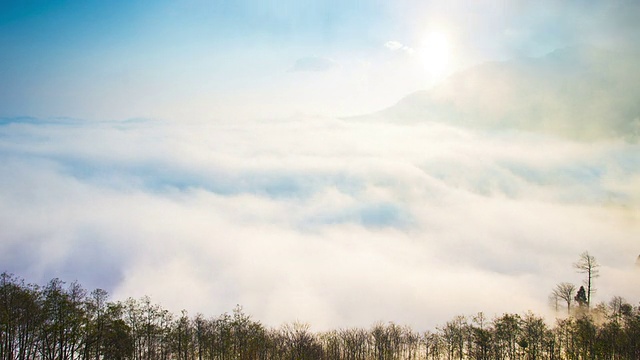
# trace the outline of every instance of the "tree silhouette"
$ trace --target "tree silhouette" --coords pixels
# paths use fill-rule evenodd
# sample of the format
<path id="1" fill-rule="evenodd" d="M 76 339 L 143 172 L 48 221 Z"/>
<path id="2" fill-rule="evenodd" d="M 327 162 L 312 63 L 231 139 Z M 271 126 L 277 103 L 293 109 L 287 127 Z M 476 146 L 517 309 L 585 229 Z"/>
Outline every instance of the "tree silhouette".
<path id="1" fill-rule="evenodd" d="M 563 283 L 557 284 L 555 289 L 553 290 L 552 295 L 557 298 L 564 300 L 567 304 L 567 314 L 571 314 L 571 304 L 574 299 L 575 285 L 570 283 L 564 282 Z"/>
<path id="2" fill-rule="evenodd" d="M 588 298 L 585 291 L 584 286 L 580 286 L 580 287 L 574 299 L 575 299 L 576 303 L 581 307 L 588 306 Z"/>
<path id="3" fill-rule="evenodd" d="M 582 311 L 574 312 L 551 326 L 542 318 L 530 312 L 523 315 L 507 314 L 489 320 L 481 313 L 473 317 L 458 316 L 433 331 L 415 332 L 409 327 L 390 323 L 379 323 L 370 328 L 349 328 L 314 334 L 307 324 L 297 322 L 277 328 L 267 328 L 244 313 L 240 307 L 216 317 L 206 319 L 201 313 L 191 318 L 185 310 L 177 317 L 146 297 L 111 303 L 105 290 L 95 290 L 88 295 L 77 282 L 67 286 L 59 279 L 51 280 L 46 286 L 28 285 L 11 274 L 0 274 L 0 360 L 306 360 L 480 360 L 497 359 L 508 360 L 609 359 L 630 360 L 640 359 L 640 306 L 632 305 L 620 297 L 614 297 L 606 306 L 603 302 L 589 311 L 587 307 L 587 291 L 583 285 L 572 300 L 581 305 Z"/>
<path id="4" fill-rule="evenodd" d="M 593 280 L 599 276 L 599 265 L 594 256 L 590 255 L 587 250 L 580 255 L 579 260 L 574 264 L 574 266 L 578 272 L 583 273 L 587 275 L 587 279 L 585 281 L 585 285 L 587 285 L 586 294 L 586 304 L 588 308 L 590 307 L 592 294 L 595 292 L 595 288 L 593 286 Z"/>

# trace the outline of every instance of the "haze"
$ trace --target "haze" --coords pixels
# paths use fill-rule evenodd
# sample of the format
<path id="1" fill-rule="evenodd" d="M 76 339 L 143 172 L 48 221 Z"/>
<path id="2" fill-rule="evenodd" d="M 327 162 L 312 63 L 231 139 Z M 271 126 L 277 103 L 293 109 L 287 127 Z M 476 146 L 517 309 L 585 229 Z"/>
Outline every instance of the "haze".
<path id="1" fill-rule="evenodd" d="M 595 302 L 621 295 L 634 304 L 640 299 L 640 274 L 633 264 L 640 253 L 640 131 L 639 6 L 633 1 L 599 2 L 407 1 L 183 1 L 137 1 L 1 2 L 0 13 L 0 267 L 39 284 L 55 277 L 79 280 L 86 288 L 106 288 L 114 300 L 145 295 L 172 310 L 220 314 L 241 303 L 247 313 L 271 326 L 297 320 L 311 323 L 314 330 L 392 321 L 424 330 L 461 314 L 548 311 L 548 295 L 557 283 L 583 281 L 571 266 L 586 249 L 602 264 Z"/>

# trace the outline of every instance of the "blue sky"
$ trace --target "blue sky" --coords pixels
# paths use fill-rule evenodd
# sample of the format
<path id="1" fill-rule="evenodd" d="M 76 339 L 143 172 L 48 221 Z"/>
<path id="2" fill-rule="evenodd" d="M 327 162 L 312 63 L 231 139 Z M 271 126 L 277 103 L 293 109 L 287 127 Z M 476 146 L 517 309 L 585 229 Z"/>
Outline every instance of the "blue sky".
<path id="1" fill-rule="evenodd" d="M 115 300 L 146 295 L 177 313 L 181 309 L 213 315 L 229 311 L 237 304 L 269 326 L 296 320 L 312 322 L 314 329 L 366 326 L 380 320 L 410 324 L 421 331 L 461 314 L 535 311 L 553 318 L 546 301 L 557 282 L 582 283 L 570 264 L 586 249 L 602 263 L 597 302 L 620 294 L 634 304 L 640 296 L 640 282 L 633 264 L 640 250 L 640 105 L 639 5 L 634 1 L 291 1 L 33 1 L 0 1 L 0 243 L 0 264 L 28 281 L 42 283 L 54 277 L 107 289 Z"/>
<path id="2" fill-rule="evenodd" d="M 160 102 L 173 101 L 185 92 L 194 97 L 214 98 L 222 93 L 258 91 L 259 97 L 276 85 L 264 84 L 292 67 L 297 57 L 321 55 L 344 51 L 370 51 L 371 47 L 382 46 L 383 39 L 371 29 L 371 24 L 385 27 L 384 7 L 374 3 L 310 2 L 189 1 L 97 2 L 71 1 L 49 2 L 17 2 L 3 2 L 1 23 L 2 29 L 3 66 L 2 79 L 5 84 L 3 115 L 69 116 L 86 113 L 95 118 L 109 117 L 113 107 L 129 104 L 123 97 L 136 97 L 143 105 L 128 112 L 122 111 L 115 114 L 124 117 L 159 115 L 149 109 Z M 105 114 L 86 110 L 92 106 L 103 108 Z"/>
<path id="3" fill-rule="evenodd" d="M 0 116 L 76 117 L 86 119 L 121 119 L 139 117 L 216 119 L 231 116 L 260 117 L 287 116 L 299 113 L 352 115 L 370 112 L 389 106 L 413 91 L 430 87 L 443 77 L 431 74 L 422 64 L 424 57 L 393 54 L 384 45 L 391 40 L 420 51 L 430 31 L 444 32 L 449 39 L 452 54 L 447 69 L 448 73 L 489 60 L 502 60 L 519 56 L 537 56 L 565 46 L 592 41 L 611 45 L 613 35 L 622 40 L 634 31 L 623 27 L 620 17 L 635 7 L 632 3 L 555 2 L 441 1 L 207 1 L 186 0 L 182 1 L 4 1 L 0 6 L 1 83 Z M 330 62 L 337 66 L 320 74 L 290 73 L 297 61 L 304 58 Z M 615 22 L 621 25 L 613 31 L 610 24 Z M 247 110 L 246 102 L 251 102 L 253 110 Z"/>

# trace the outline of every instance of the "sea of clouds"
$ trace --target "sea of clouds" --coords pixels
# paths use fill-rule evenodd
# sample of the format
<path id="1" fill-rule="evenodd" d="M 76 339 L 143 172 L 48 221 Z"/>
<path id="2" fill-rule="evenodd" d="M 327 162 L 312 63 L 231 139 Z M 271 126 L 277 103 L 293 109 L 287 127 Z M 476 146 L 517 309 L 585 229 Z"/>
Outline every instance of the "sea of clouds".
<path id="1" fill-rule="evenodd" d="M 69 119 L 8 118 L 0 120 L 0 269 L 41 284 L 54 277 L 79 282 L 87 288 L 106 288 L 114 300 L 147 295 L 170 310 L 217 315 L 241 304 L 250 315 L 270 326 L 298 320 L 311 323 L 314 330 L 347 326 L 368 326 L 377 321 L 393 321 L 426 330 L 457 316 L 482 311 L 489 316 L 529 310 L 549 314 L 548 295 L 556 283 L 567 281 L 580 285 L 583 278 L 571 266 L 586 249 L 602 264 L 596 285 L 596 303 L 619 295 L 636 304 L 640 299 L 640 274 L 633 264 L 640 253 L 640 144 L 615 137 L 589 141 L 515 130 L 471 129 L 430 122 L 403 124 L 317 117 L 299 117 L 284 120 L 202 123 L 145 120 L 94 122 Z"/>

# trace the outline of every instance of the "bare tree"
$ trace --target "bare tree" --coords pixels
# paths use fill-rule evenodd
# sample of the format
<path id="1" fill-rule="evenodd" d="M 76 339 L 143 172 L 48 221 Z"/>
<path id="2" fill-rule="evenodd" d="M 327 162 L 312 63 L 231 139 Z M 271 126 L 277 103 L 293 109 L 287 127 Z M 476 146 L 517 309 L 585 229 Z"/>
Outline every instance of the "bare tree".
<path id="1" fill-rule="evenodd" d="M 621 322 L 623 318 L 629 315 L 633 312 L 633 306 L 630 304 L 623 298 L 619 296 L 614 296 L 609 303 L 609 307 L 611 312 L 612 319 L 619 323 Z"/>
<path id="2" fill-rule="evenodd" d="M 587 274 L 587 279 L 585 280 L 585 284 L 587 287 L 587 308 L 591 307 L 590 306 L 591 295 L 595 292 L 595 288 L 592 286 L 593 280 L 599 276 L 599 265 L 596 260 L 595 257 L 589 254 L 587 250 L 581 254 L 579 259 L 574 265 L 578 272 L 582 273 Z"/>
<path id="3" fill-rule="evenodd" d="M 565 282 L 564 282 L 556 285 L 556 286 L 552 293 L 552 296 L 564 300 L 567 304 L 567 313 L 570 314 L 571 310 L 571 304 L 574 299 L 575 285 Z"/>

